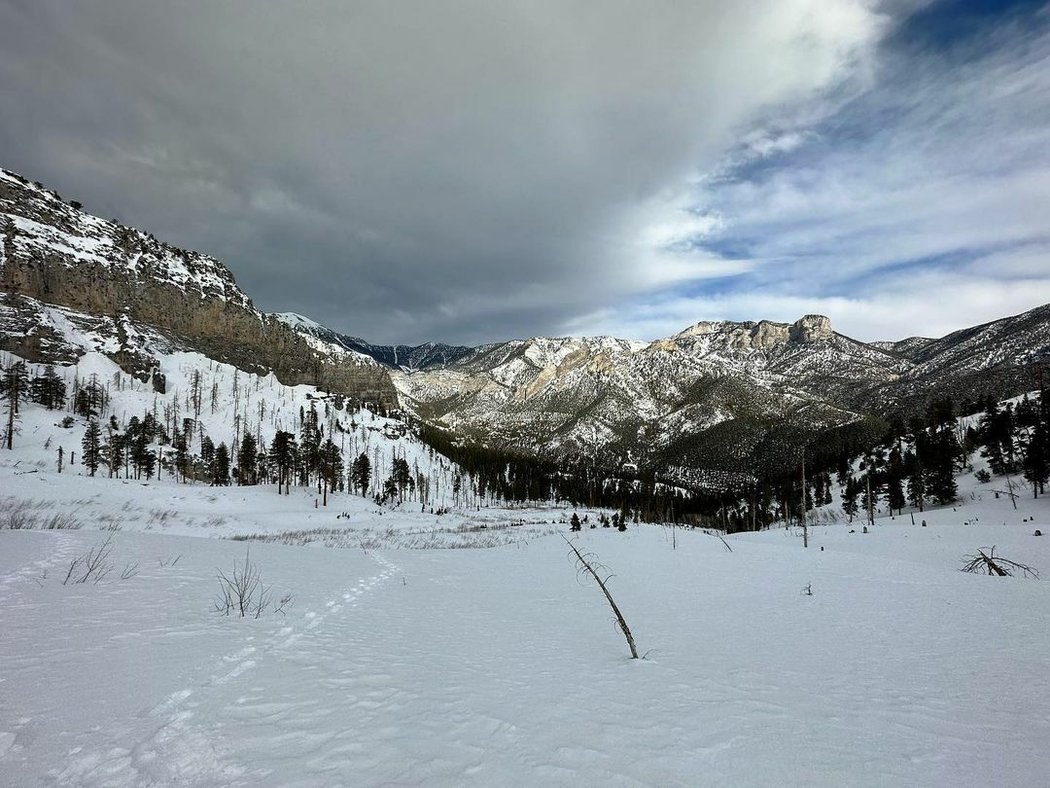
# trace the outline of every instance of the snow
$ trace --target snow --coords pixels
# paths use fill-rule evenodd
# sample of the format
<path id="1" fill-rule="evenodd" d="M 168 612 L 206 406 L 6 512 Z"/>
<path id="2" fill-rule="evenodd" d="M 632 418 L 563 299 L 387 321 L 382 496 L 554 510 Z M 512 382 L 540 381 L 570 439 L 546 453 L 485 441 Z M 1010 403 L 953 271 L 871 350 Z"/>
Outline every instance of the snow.
<path id="1" fill-rule="evenodd" d="M 319 507 L 316 492 L 296 488 L 282 497 L 270 486 L 247 488 L 89 477 L 78 464 L 56 473 L 55 447 L 78 448 L 82 422 L 69 432 L 55 425 L 65 414 L 26 406 L 14 452 L 0 451 L 0 520 L 19 503 L 39 522 L 59 513 L 78 520 L 80 530 L 0 530 L 0 782 L 6 785 L 744 785 L 1046 785 L 1050 674 L 1046 671 L 1050 596 L 1046 580 L 976 576 L 959 572 L 965 556 L 987 546 L 1050 577 L 1050 534 L 1050 504 L 1024 496 L 1013 504 L 970 476 L 960 478 L 962 502 L 909 517 L 880 518 L 866 535 L 858 522 L 814 526 L 808 551 L 794 529 L 731 535 L 723 542 L 702 531 L 632 524 L 626 533 L 585 527 L 576 540 L 615 573 L 609 584 L 646 658 L 633 662 L 599 591 L 568 559 L 568 509 L 462 508 L 438 517 L 406 504 L 392 509 L 343 492 Z M 214 611 L 218 569 L 228 571 L 249 553 L 275 595 L 295 594 L 284 615 L 268 611 L 258 619 L 227 617 Z M 207 431 L 218 441 L 232 412 L 232 368 L 179 352 L 161 364 L 175 393 L 160 396 L 160 406 L 184 395 L 193 368 L 215 377 L 223 396 Z M 293 418 L 311 390 L 238 373 L 242 413 L 267 403 L 264 433 Z M 70 562 L 111 535 L 115 571 L 97 584 L 61 584 Z M 397 447 L 436 476 L 450 472 L 409 439 L 389 440 L 379 429 L 368 436 L 389 458 Z M 125 378 L 111 393 L 129 416 L 156 396 Z M 101 355 L 87 354 L 78 372 L 112 382 L 115 368 Z M 122 581 L 121 569 L 138 564 L 137 573 Z"/>
<path id="2" fill-rule="evenodd" d="M 309 318 L 294 312 L 278 312 L 273 315 L 288 325 L 293 328 L 303 328 L 312 331 L 329 331 L 326 327 Z"/>
<path id="3" fill-rule="evenodd" d="M 360 366 L 381 366 L 378 362 L 370 356 L 345 346 L 334 331 L 302 315 L 292 312 L 273 313 L 276 318 L 290 327 L 302 336 L 305 341 L 313 348 L 341 362 L 354 364 Z"/>
<path id="4" fill-rule="evenodd" d="M 124 268 L 137 277 L 161 281 L 200 296 L 224 300 L 245 308 L 252 308 L 249 299 L 236 285 L 230 272 L 217 259 L 195 252 L 187 252 L 157 241 L 146 234 L 85 213 L 62 202 L 54 193 L 23 181 L 0 169 L 3 181 L 17 185 L 11 199 L 0 200 L 0 222 L 8 219 L 15 231 L 10 241 L 16 255 L 29 259 L 40 257 L 50 260 L 64 259 L 64 265 L 93 265 L 103 269 Z M 133 254 L 128 252 L 120 237 L 129 232 L 134 246 L 142 251 Z M 40 223 L 32 216 L 47 216 L 49 223 Z"/>

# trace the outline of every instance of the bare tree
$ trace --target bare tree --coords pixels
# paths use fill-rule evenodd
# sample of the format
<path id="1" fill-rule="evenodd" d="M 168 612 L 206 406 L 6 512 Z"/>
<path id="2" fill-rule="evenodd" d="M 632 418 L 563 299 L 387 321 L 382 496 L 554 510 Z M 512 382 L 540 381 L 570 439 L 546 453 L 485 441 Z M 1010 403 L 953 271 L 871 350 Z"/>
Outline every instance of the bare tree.
<path id="1" fill-rule="evenodd" d="M 216 610 L 228 615 L 232 612 L 239 612 L 240 617 L 245 617 L 253 606 L 253 599 L 260 588 L 261 578 L 258 567 L 250 561 L 250 549 L 246 554 L 243 566 L 235 564 L 230 575 L 218 569 L 217 577 L 220 584 L 220 594 L 215 604 Z"/>
<path id="2" fill-rule="evenodd" d="M 220 569 L 217 575 L 221 589 L 215 603 L 215 609 L 225 615 L 235 612 L 241 617 L 251 616 L 258 619 L 266 609 L 272 605 L 274 612 L 285 614 L 285 608 L 290 606 L 295 597 L 289 592 L 275 600 L 271 590 L 272 586 L 266 585 L 262 582 L 260 569 L 250 559 L 250 551 L 247 551 L 243 564 L 235 564 L 229 576 Z"/>
<path id="3" fill-rule="evenodd" d="M 966 556 L 967 562 L 960 570 L 968 573 L 993 575 L 1002 577 L 1011 576 L 1017 571 L 1021 572 L 1022 576 L 1038 579 L 1038 572 L 1030 566 L 995 555 L 995 546 L 992 546 L 986 554 L 983 550 L 978 550 L 976 555 Z"/>
<path id="4" fill-rule="evenodd" d="M 1001 494 L 1009 497 L 1015 511 L 1017 508 L 1017 499 L 1019 496 L 1015 489 L 1014 483 L 1011 477 L 1007 474 L 1006 478 L 1007 486 L 1007 491 L 997 490 L 993 490 L 997 495 Z"/>
<path id="5" fill-rule="evenodd" d="M 291 606 L 294 601 L 294 595 L 291 593 L 286 593 L 278 600 L 274 602 L 274 612 L 284 615 L 286 612 L 286 608 Z"/>
<path id="6" fill-rule="evenodd" d="M 127 563 L 122 571 L 120 576 L 122 580 L 127 580 L 137 575 L 139 570 L 139 564 L 137 563 Z"/>
<path id="7" fill-rule="evenodd" d="M 634 638 L 622 614 L 607 587 L 607 582 L 612 576 L 608 575 L 603 579 L 596 570 L 595 566 L 604 572 L 606 568 L 599 564 L 592 564 L 578 549 L 572 542 L 563 536 L 564 541 L 569 545 L 576 558 L 579 571 L 589 575 L 594 579 L 605 596 L 616 618 L 619 627 L 624 635 L 630 649 L 632 659 L 638 659 L 638 654 Z"/>

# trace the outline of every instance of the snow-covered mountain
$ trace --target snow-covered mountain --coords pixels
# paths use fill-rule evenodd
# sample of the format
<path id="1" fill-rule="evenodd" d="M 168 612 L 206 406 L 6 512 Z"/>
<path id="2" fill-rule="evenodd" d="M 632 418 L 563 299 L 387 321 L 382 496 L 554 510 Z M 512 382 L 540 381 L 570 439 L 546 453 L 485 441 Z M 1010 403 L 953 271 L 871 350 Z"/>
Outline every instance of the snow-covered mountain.
<path id="1" fill-rule="evenodd" d="M 475 441 L 533 451 L 598 454 L 610 460 L 663 465 L 745 465 L 757 435 L 780 422 L 819 428 L 901 410 L 918 410 L 940 395 L 970 401 L 981 395 L 1009 396 L 1034 387 L 1034 357 L 1050 346 L 1050 305 L 937 339 L 914 337 L 900 341 L 864 343 L 835 332 L 826 316 L 807 315 L 792 324 L 769 322 L 699 322 L 670 337 L 647 343 L 606 337 L 524 339 L 473 347 L 443 345 L 374 345 L 294 313 L 259 313 L 219 260 L 162 243 L 149 234 L 89 215 L 52 192 L 18 175 L 0 170 L 0 347 L 35 362 L 71 363 L 87 351 L 101 351 L 131 374 L 164 387 L 158 356 L 176 351 L 192 351 L 247 371 L 274 375 L 284 385 L 306 384 L 408 409 L 420 417 Z"/>
<path id="2" fill-rule="evenodd" d="M 333 347 L 357 354 L 374 362 L 395 369 L 406 371 L 415 371 L 447 366 L 479 352 L 479 348 L 430 342 L 418 345 L 374 345 L 361 338 L 339 333 L 308 318 L 293 312 L 286 312 L 275 315 L 299 332 L 322 341 Z"/>
<path id="3" fill-rule="evenodd" d="M 386 369 L 361 354 L 338 354 L 316 347 L 282 321 L 258 311 L 223 264 L 211 257 L 163 243 L 148 233 L 86 214 L 77 203 L 66 203 L 55 193 L 12 172 L 0 170 L 0 347 L 33 361 L 65 363 L 86 351 L 70 341 L 70 335 L 42 305 L 62 307 L 63 320 L 103 338 L 104 352 L 126 371 L 146 380 L 157 366 L 156 355 L 174 349 L 193 350 L 245 370 L 274 373 L 285 385 L 308 383 L 361 398 L 394 404 L 397 398 Z"/>
<path id="4" fill-rule="evenodd" d="M 403 402 L 422 417 L 467 434 L 506 445 L 565 451 L 608 449 L 614 456 L 673 463 L 687 448 L 695 461 L 697 444 L 710 444 L 698 455 L 708 462 L 721 453 L 731 466 L 747 456 L 748 446 L 768 425 L 789 420 L 801 425 L 824 426 L 846 423 L 867 415 L 921 409 L 932 398 L 947 395 L 959 400 L 990 394 L 1004 397 L 1033 386 L 1032 352 L 1050 344 L 1050 307 L 932 340 L 915 338 L 896 343 L 863 343 L 835 332 L 826 316 L 807 315 L 793 324 L 768 322 L 700 322 L 669 338 L 646 344 L 608 338 L 538 338 L 494 345 L 441 369 L 394 374 Z"/>

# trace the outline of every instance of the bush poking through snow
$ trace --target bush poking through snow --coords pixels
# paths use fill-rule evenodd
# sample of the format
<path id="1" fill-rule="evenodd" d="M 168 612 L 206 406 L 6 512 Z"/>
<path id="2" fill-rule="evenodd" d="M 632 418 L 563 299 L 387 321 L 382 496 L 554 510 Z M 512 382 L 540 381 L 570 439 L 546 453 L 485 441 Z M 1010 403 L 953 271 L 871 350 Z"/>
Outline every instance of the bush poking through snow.
<path id="1" fill-rule="evenodd" d="M 995 555 L 995 545 L 986 553 L 982 550 L 978 550 L 976 555 L 966 556 L 967 562 L 960 571 L 977 574 L 985 574 L 1003 577 L 1012 576 L 1016 571 L 1020 571 L 1024 577 L 1038 578 L 1038 572 L 1030 566 Z"/>
<path id="2" fill-rule="evenodd" d="M 68 513 L 38 514 L 33 510 L 50 509 L 54 504 L 43 501 L 34 502 L 30 500 L 7 497 L 0 500 L 0 530 L 24 530 L 28 529 L 45 530 L 75 530 L 81 528 L 81 523 L 74 517 Z"/>
<path id="3" fill-rule="evenodd" d="M 6 498 L 0 506 L 0 529 L 20 530 L 32 528 L 38 519 L 32 512 L 29 501 Z"/>
<path id="4" fill-rule="evenodd" d="M 131 563 L 126 564 L 120 575 L 121 580 L 127 580 L 137 575 L 139 570 L 139 565 L 137 562 L 133 564 Z"/>
<path id="5" fill-rule="evenodd" d="M 284 614 L 286 608 L 291 606 L 295 596 L 289 593 L 274 601 L 270 586 L 263 584 L 258 566 L 250 561 L 250 549 L 246 554 L 243 565 L 235 564 L 230 575 L 218 569 L 217 578 L 220 585 L 220 592 L 215 604 L 216 611 L 228 616 L 232 613 L 238 613 L 240 618 L 250 616 L 258 619 L 267 608 L 273 605 L 273 612 Z"/>
<path id="6" fill-rule="evenodd" d="M 112 540 L 112 535 L 108 535 L 103 542 L 94 546 L 86 553 L 73 559 L 63 581 L 63 585 L 74 584 L 82 584 L 90 582 L 97 584 L 112 571 L 113 566 L 109 559 L 113 549 Z M 123 572 L 122 579 L 127 579 Z"/>
<path id="7" fill-rule="evenodd" d="M 630 649 L 632 659 L 638 659 L 638 654 L 634 638 L 621 612 L 607 588 L 606 584 L 612 575 L 607 575 L 604 579 L 597 573 L 595 566 L 604 572 L 606 568 L 599 564 L 592 564 L 569 539 L 562 537 L 570 547 L 576 558 L 576 562 L 579 572 L 590 575 L 596 581 L 606 598 L 616 618 L 618 626 L 624 635 Z"/>

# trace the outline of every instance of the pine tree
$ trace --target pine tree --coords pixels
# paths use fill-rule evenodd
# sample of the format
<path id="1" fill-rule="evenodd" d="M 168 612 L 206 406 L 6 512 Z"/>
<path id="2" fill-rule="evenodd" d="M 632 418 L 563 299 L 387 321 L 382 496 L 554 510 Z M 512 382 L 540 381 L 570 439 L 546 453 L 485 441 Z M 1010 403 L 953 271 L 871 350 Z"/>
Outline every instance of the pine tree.
<path id="1" fill-rule="evenodd" d="M 77 414 L 87 418 L 101 416 L 105 409 L 106 403 L 106 393 L 96 374 L 92 374 L 88 381 L 79 387 L 74 398 L 74 409 Z"/>
<path id="2" fill-rule="evenodd" d="M 82 464 L 89 469 L 91 476 L 95 476 L 101 460 L 101 432 L 97 419 L 91 419 L 88 423 L 86 430 L 81 443 L 82 449 Z"/>
<path id="3" fill-rule="evenodd" d="M 1033 497 L 1038 497 L 1044 490 L 1045 485 L 1050 479 L 1050 436 L 1046 425 L 1041 420 L 1033 429 L 1025 447 L 1022 463 L 1025 479 L 1033 486 Z"/>
<path id="4" fill-rule="evenodd" d="M 955 469 L 955 458 L 958 453 L 958 444 L 952 426 L 944 425 L 934 435 L 930 446 L 931 452 L 929 462 L 926 469 L 926 483 L 930 494 L 939 504 L 946 505 L 955 501 L 958 491 L 954 473 Z"/>
<path id="5" fill-rule="evenodd" d="M 175 428 L 172 441 L 175 450 L 174 459 L 174 465 L 176 473 L 176 482 L 180 474 L 183 482 L 186 479 L 189 462 L 189 455 L 185 431 Z"/>
<path id="6" fill-rule="evenodd" d="M 574 511 L 570 520 L 571 531 L 577 532 L 582 530 L 582 525 L 579 517 L 577 513 Z"/>
<path id="7" fill-rule="evenodd" d="M 2 394 L 7 403 L 7 412 L 6 443 L 8 450 L 13 450 L 13 437 L 16 431 L 20 404 L 27 397 L 28 381 L 28 373 L 24 362 L 20 361 L 14 363 L 5 370 L 3 376 Z"/>
<path id="8" fill-rule="evenodd" d="M 899 448 L 895 445 L 890 453 L 885 474 L 888 505 L 891 511 L 896 509 L 900 514 L 906 502 L 904 488 L 904 479 L 905 473 L 903 459 Z"/>
<path id="9" fill-rule="evenodd" d="M 297 456 L 297 447 L 293 434 L 286 431 L 277 431 L 271 443 L 269 454 L 270 461 L 277 470 L 278 478 L 278 492 L 281 493 L 281 485 L 289 485 L 291 474 L 296 464 Z"/>
<path id="10" fill-rule="evenodd" d="M 203 466 L 207 471 L 210 477 L 215 453 L 215 447 L 210 437 L 206 435 L 201 438 L 200 451 L 200 460 Z"/>
<path id="11" fill-rule="evenodd" d="M 310 484 L 311 476 L 318 470 L 321 441 L 321 432 L 319 427 L 318 416 L 314 404 L 311 403 L 310 410 L 304 412 L 301 408 L 302 422 L 300 431 L 299 454 L 301 477 L 300 483 L 305 486 Z"/>
<path id="12" fill-rule="evenodd" d="M 918 451 L 907 451 L 904 456 L 904 463 L 907 485 L 906 491 L 908 503 L 914 508 L 918 508 L 920 512 L 924 511 L 926 495 L 925 472 Z M 924 431 L 921 435 L 925 437 Z M 918 449 L 918 440 L 916 448 Z M 925 441 L 922 442 L 925 447 Z"/>
<path id="13" fill-rule="evenodd" d="M 32 378 L 30 385 L 30 399 L 50 410 L 61 409 L 65 405 L 66 386 L 63 380 L 55 371 L 53 365 L 46 365 L 43 375 Z"/>
<path id="14" fill-rule="evenodd" d="M 249 431 L 243 435 L 238 451 L 237 460 L 238 469 L 237 476 L 239 485 L 255 485 L 257 481 L 257 464 L 258 450 L 255 438 Z"/>
<path id="15" fill-rule="evenodd" d="M 370 481 L 371 471 L 371 463 L 366 452 L 361 452 L 353 462 L 351 468 L 351 484 L 353 488 L 359 491 L 360 495 L 367 496 Z M 460 478 L 457 474 L 453 481 L 453 489 L 454 495 L 458 496 Z"/>
<path id="16" fill-rule="evenodd" d="M 323 492 L 325 505 L 327 505 L 327 494 L 329 490 L 334 490 L 343 474 L 343 462 L 339 449 L 329 437 L 322 446 L 319 453 L 319 472 L 323 482 Z"/>
<path id="17" fill-rule="evenodd" d="M 845 481 L 841 494 L 843 511 L 848 515 L 850 524 L 859 511 L 858 504 L 858 500 L 860 492 L 860 486 L 856 479 L 851 475 L 847 475 Z"/>
<path id="18" fill-rule="evenodd" d="M 391 475 L 388 481 L 393 483 L 393 486 L 396 491 L 398 499 L 403 500 L 407 489 L 414 486 L 409 467 L 405 458 L 394 458 L 392 465 Z M 479 496 L 483 496 L 483 492 L 479 491 Z"/>
<path id="19" fill-rule="evenodd" d="M 229 484 L 230 462 L 230 454 L 225 442 L 221 442 L 215 449 L 214 459 L 212 471 L 212 484 L 219 486 L 225 486 Z"/>
<path id="20" fill-rule="evenodd" d="M 113 419 L 107 427 L 107 440 L 102 450 L 105 462 L 108 467 L 109 477 L 118 476 L 125 459 L 125 438 L 118 430 Z"/>
<path id="21" fill-rule="evenodd" d="M 860 486 L 862 506 L 871 518 L 877 508 L 881 492 L 881 475 L 876 472 L 876 457 L 868 455 L 860 467 L 865 471 L 865 482 Z"/>

